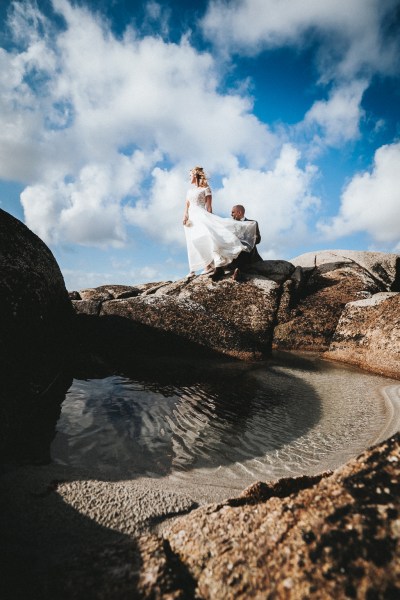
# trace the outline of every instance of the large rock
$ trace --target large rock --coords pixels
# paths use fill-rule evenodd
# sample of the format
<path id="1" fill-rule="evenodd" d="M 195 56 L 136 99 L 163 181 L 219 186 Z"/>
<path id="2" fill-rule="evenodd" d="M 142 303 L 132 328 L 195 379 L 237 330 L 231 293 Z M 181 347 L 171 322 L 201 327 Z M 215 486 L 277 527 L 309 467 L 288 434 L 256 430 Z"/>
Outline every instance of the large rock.
<path id="1" fill-rule="evenodd" d="M 263 261 L 252 266 L 239 283 L 227 275 L 215 283 L 205 276 L 171 282 L 155 282 L 134 287 L 105 285 L 75 293 L 73 302 L 76 312 L 83 317 L 102 317 L 85 321 L 84 340 L 93 340 L 92 346 L 110 357 L 129 353 L 144 356 L 172 354 L 177 356 L 219 354 L 242 359 L 252 359 L 268 355 L 272 347 L 285 350 L 327 351 L 333 339 L 339 320 L 346 305 L 350 302 L 368 298 L 381 291 L 394 290 L 400 285 L 399 267 L 400 257 L 394 254 L 344 251 L 325 251 L 304 255 L 292 260 L 298 266 L 286 261 Z"/>
<path id="2" fill-rule="evenodd" d="M 362 269 L 386 291 L 400 291 L 400 255 L 391 253 L 343 250 L 325 250 L 316 252 L 309 252 L 292 259 L 291 261 L 295 266 L 299 266 L 303 268 L 321 267 L 322 265 L 345 264 L 357 266 Z"/>
<path id="3" fill-rule="evenodd" d="M 366 298 L 385 288 L 382 282 L 373 274 L 355 262 L 326 262 L 318 266 L 297 268 L 293 274 L 290 281 L 285 282 L 281 299 L 277 325 L 274 332 L 274 346 L 279 349 L 294 350 L 323 351 L 328 349 L 336 329 L 337 324 L 345 306 L 349 302 Z"/>
<path id="4" fill-rule="evenodd" d="M 276 270 L 267 264 L 269 277 L 259 274 L 248 274 L 246 280 L 239 283 L 227 276 L 220 281 L 214 282 L 206 276 L 172 282 L 161 282 L 146 286 L 138 286 L 130 297 L 112 297 L 113 285 L 80 292 L 81 300 L 74 300 L 73 304 L 77 313 L 82 316 L 100 317 L 86 322 L 86 326 L 91 325 L 91 337 L 96 340 L 97 347 L 102 344 L 124 352 L 131 351 L 141 355 L 206 355 L 217 354 L 243 359 L 254 359 L 268 353 L 271 348 L 274 325 L 279 304 L 280 284 L 271 278 L 281 280 L 289 277 L 294 268 L 287 267 L 288 263 L 282 266 L 283 261 L 277 261 Z"/>
<path id="5" fill-rule="evenodd" d="M 394 598 L 400 595 L 400 571 L 399 550 L 400 526 L 399 475 L 400 456 L 399 433 L 394 438 L 361 455 L 328 477 L 312 478 L 289 479 L 273 484 L 255 484 L 242 494 L 241 498 L 201 508 L 176 521 L 164 534 L 172 555 L 179 559 L 181 572 L 186 570 L 190 576 L 195 597 L 217 600 L 260 598 Z"/>
<path id="6" fill-rule="evenodd" d="M 67 600 L 88 596 L 94 600 L 136 598 L 156 600 L 199 598 L 206 600 L 270 599 L 371 598 L 393 599 L 399 597 L 400 585 L 399 541 L 400 535 L 400 484 L 399 480 L 400 440 L 398 435 L 374 447 L 336 471 L 319 476 L 282 479 L 274 483 L 256 482 L 238 497 L 201 507 L 163 526 L 162 535 L 146 534 L 134 540 L 127 540 L 89 549 L 86 555 L 69 561 L 49 575 L 42 598 L 57 598 Z M 96 507 L 90 495 L 90 510 L 95 513 Z M 80 529 L 88 525 L 81 517 Z"/>
<path id="7" fill-rule="evenodd" d="M 7 424 L 3 437 L 9 437 L 21 406 L 31 406 L 38 407 L 48 401 L 46 394 L 49 387 L 59 380 L 67 359 L 69 338 L 73 316 L 73 311 L 59 267 L 51 252 L 43 242 L 22 223 L 4 211 L 0 209 L 0 360 L 2 368 L 2 375 L 0 387 L 0 406 L 4 414 L 2 420 L 3 427 Z M 29 421 L 25 426 L 29 428 Z"/>
<path id="8" fill-rule="evenodd" d="M 399 377 L 400 373 L 400 293 L 390 292 L 382 292 L 374 295 L 370 298 L 348 303 L 342 313 L 326 357 L 356 365 L 364 369 L 388 376 Z"/>

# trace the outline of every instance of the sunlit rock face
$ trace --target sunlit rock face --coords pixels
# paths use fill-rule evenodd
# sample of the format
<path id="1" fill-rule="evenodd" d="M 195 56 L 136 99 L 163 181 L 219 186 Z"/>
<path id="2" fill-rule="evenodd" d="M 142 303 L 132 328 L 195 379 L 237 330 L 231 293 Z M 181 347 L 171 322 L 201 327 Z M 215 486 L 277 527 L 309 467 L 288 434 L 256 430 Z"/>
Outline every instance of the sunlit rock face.
<path id="1" fill-rule="evenodd" d="M 371 371 L 391 377 L 398 377 L 400 370 L 400 292 L 380 292 L 366 299 L 348 303 L 342 313 L 326 357 L 352 364 Z"/>
<path id="2" fill-rule="evenodd" d="M 12 427 L 20 406 L 38 406 L 45 401 L 45 395 L 48 389 L 57 379 L 65 367 L 70 339 L 71 327 L 74 315 L 61 272 L 53 255 L 44 243 L 22 223 L 4 211 L 0 209 L 0 361 L 2 372 L 0 387 L 1 408 L 6 416 L 2 421 L 5 430 L 3 439 L 9 437 L 7 433 Z"/>
<path id="3" fill-rule="evenodd" d="M 400 290 L 400 256 L 394 254 L 346 251 L 322 251 L 303 255 L 292 260 L 299 275 L 296 289 L 292 281 L 285 283 L 280 305 L 278 320 L 274 333 L 274 346 L 279 349 L 321 351 L 328 350 L 333 339 L 339 320 L 346 305 L 350 302 L 366 299 L 379 292 Z"/>
<path id="4" fill-rule="evenodd" d="M 149 534 L 92 549 L 83 559 L 58 570 L 46 582 L 49 597 L 70 600 L 90 594 L 90 598 L 201 598 L 213 600 L 230 600 L 256 598 L 397 598 L 400 590 L 399 551 L 400 527 L 399 523 L 400 501 L 399 467 L 400 461 L 399 433 L 390 439 L 368 450 L 334 472 L 312 477 L 288 478 L 271 483 L 257 481 L 238 497 L 201 507 L 164 525 L 161 535 Z"/>
<path id="5" fill-rule="evenodd" d="M 381 288 L 390 291 L 400 291 L 400 255 L 392 253 L 362 251 L 340 250 L 325 250 L 316 252 L 309 252 L 292 259 L 292 263 L 303 268 L 307 268 L 320 267 L 324 265 L 345 264 L 349 266 L 358 267 L 371 276 Z"/>
<path id="6" fill-rule="evenodd" d="M 395 437 L 364 453 L 329 476 L 317 478 L 286 479 L 271 485 L 259 483 L 246 490 L 239 498 L 201 508 L 178 520 L 164 532 L 164 537 L 173 553 L 191 576 L 193 588 L 199 597 L 217 599 L 259 597 L 289 598 L 318 597 L 340 598 L 355 597 L 390 597 L 399 593 L 399 565 L 398 561 L 399 527 L 399 434 Z"/>
<path id="7" fill-rule="evenodd" d="M 73 303 L 76 311 L 80 316 L 102 317 L 81 322 L 87 327 L 86 340 L 95 339 L 97 348 L 109 354 L 129 351 L 141 355 L 153 356 L 163 354 L 180 356 L 216 354 L 251 360 L 270 355 L 272 347 L 281 350 L 332 351 L 331 357 L 349 361 L 367 368 L 367 360 L 356 362 L 348 353 L 344 356 L 344 337 L 353 344 L 356 337 L 364 334 L 365 323 L 357 317 L 351 333 L 336 331 L 342 315 L 341 328 L 355 313 L 344 308 L 350 303 L 371 299 L 377 294 L 386 293 L 395 294 L 400 288 L 400 256 L 393 254 L 344 251 L 322 251 L 301 256 L 292 261 L 262 261 L 254 265 L 236 282 L 228 272 L 217 282 L 204 275 L 191 279 L 143 284 L 134 287 L 111 285 L 75 292 Z M 389 354 L 393 338 L 399 335 L 398 318 L 394 307 L 388 314 L 387 333 L 392 326 L 391 337 L 385 341 Z M 382 374 L 400 375 L 400 366 L 389 371 L 379 370 Z M 371 360 L 370 370 L 385 358 Z M 397 361 L 396 344 L 393 348 L 392 364 Z M 382 340 L 387 335 L 380 326 Z M 390 306 L 386 303 L 382 311 Z"/>
<path id="8" fill-rule="evenodd" d="M 254 359 L 270 352 L 274 325 L 279 303 L 282 282 L 294 272 L 294 267 L 281 266 L 286 261 L 276 261 L 276 269 L 273 264 L 268 264 L 268 274 L 248 273 L 243 281 L 237 282 L 227 275 L 216 283 L 206 276 L 172 282 L 160 282 L 147 286 L 135 286 L 130 294 L 126 289 L 124 297 L 118 297 L 114 286 L 103 286 L 94 290 L 85 290 L 80 293 L 82 300 L 73 300 L 76 313 L 83 315 L 100 316 L 97 326 L 105 330 L 110 323 L 108 339 L 118 330 L 119 345 L 123 342 L 123 330 L 131 336 L 131 344 L 139 351 L 156 355 L 160 353 L 187 355 L 188 351 L 193 355 L 218 354 L 243 359 Z M 130 343 L 125 342 L 124 349 Z"/>

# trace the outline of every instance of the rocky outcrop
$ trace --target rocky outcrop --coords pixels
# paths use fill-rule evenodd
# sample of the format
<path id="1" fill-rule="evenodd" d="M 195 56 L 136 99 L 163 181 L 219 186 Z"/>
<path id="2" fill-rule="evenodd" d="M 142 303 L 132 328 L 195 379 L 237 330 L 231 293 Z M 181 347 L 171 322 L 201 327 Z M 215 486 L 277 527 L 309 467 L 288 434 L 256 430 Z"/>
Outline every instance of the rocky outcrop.
<path id="1" fill-rule="evenodd" d="M 328 477 L 322 477 L 317 484 L 312 478 L 301 480 L 296 489 L 296 480 L 289 479 L 278 485 L 256 484 L 242 494 L 241 498 L 201 508 L 176 521 L 163 535 L 172 552 L 189 572 L 195 582 L 197 597 L 217 599 L 266 597 L 273 598 L 346 598 L 388 598 L 400 593 L 400 564 L 398 560 L 400 529 L 399 475 L 400 458 L 399 435 L 365 453 Z"/>
<path id="2" fill-rule="evenodd" d="M 62 600 L 77 598 L 89 593 L 92 599 L 111 598 L 117 600 L 129 597 L 157 600 L 197 598 L 219 600 L 262 598 L 309 599 L 332 598 L 397 598 L 400 592 L 400 564 L 398 559 L 400 539 L 400 434 L 372 448 L 334 472 L 319 476 L 282 479 L 274 483 L 255 483 L 238 497 L 200 507 L 164 526 L 162 535 L 146 534 L 133 541 L 125 541 L 90 552 L 79 561 L 71 562 L 47 581 L 47 593 Z"/>
<path id="3" fill-rule="evenodd" d="M 301 255 L 291 260 L 294 265 L 306 268 L 322 267 L 324 265 L 344 264 L 357 267 L 369 275 L 377 284 L 380 288 L 390 291 L 400 291 L 400 255 L 392 253 L 343 250 L 323 250 L 325 251 L 312 252 Z"/>
<path id="4" fill-rule="evenodd" d="M 400 256 L 392 254 L 368 252 L 323 251 L 306 254 L 291 260 L 300 274 L 296 289 L 293 282 L 286 282 L 283 292 L 277 327 L 274 332 L 274 346 L 279 349 L 321 351 L 328 350 L 334 336 L 336 328 L 345 306 L 350 302 L 366 299 L 379 292 L 400 289 Z"/>
<path id="5" fill-rule="evenodd" d="M 290 275 L 294 268 L 282 268 L 279 260 L 275 274 L 270 264 L 268 277 L 249 273 L 246 282 L 239 283 L 228 277 L 215 283 L 206 276 L 172 282 L 159 282 L 148 287 L 138 286 L 125 292 L 131 296 L 109 298 L 115 286 L 103 286 L 94 290 L 80 292 L 82 300 L 73 300 L 73 304 L 78 315 L 97 316 L 101 318 L 88 322 L 103 333 L 95 338 L 101 338 L 106 346 L 122 349 L 126 352 L 133 348 L 140 349 L 141 355 L 171 354 L 183 356 L 188 355 L 208 355 L 217 354 L 244 359 L 253 359 L 268 353 L 271 347 L 274 324 L 280 297 L 280 285 L 271 278 L 281 279 Z"/>
<path id="6" fill-rule="evenodd" d="M 37 413 L 47 401 L 46 392 L 53 385 L 65 390 L 59 381 L 67 359 L 69 336 L 74 315 L 61 272 L 52 254 L 45 244 L 22 223 L 4 211 L 0 209 L 0 361 L 2 369 L 2 377 L 0 386 L 1 438 L 5 445 L 13 438 L 17 447 L 26 444 L 27 438 L 34 435 L 33 415 L 29 415 L 28 406 Z M 26 422 L 26 428 L 20 420 L 21 414 Z M 37 422 L 38 428 L 43 430 L 43 423 Z"/>
<path id="7" fill-rule="evenodd" d="M 206 276 L 183 280 L 152 283 L 133 287 L 123 286 L 103 286 L 74 293 L 73 305 L 79 315 L 103 318 L 89 321 L 91 327 L 84 336 L 86 340 L 95 339 L 97 348 L 111 355 L 136 351 L 140 348 L 140 355 L 173 354 L 177 356 L 217 354 L 243 359 L 254 359 L 268 355 L 273 347 L 280 350 L 300 350 L 327 352 L 335 339 L 333 358 L 339 355 L 337 326 L 345 308 L 349 303 L 372 298 L 383 292 L 400 290 L 400 256 L 393 254 L 365 252 L 324 251 L 293 258 L 293 263 L 285 261 L 264 261 L 254 264 L 238 283 L 228 274 L 215 283 Z M 396 332 L 400 329 L 394 312 L 389 321 Z M 381 345 L 390 347 L 390 339 L 384 340 L 385 332 L 382 328 L 378 336 L 382 336 Z M 360 366 L 367 367 L 367 362 L 360 361 Z M 392 332 L 391 339 L 397 334 Z"/>
<path id="8" fill-rule="evenodd" d="M 383 292 L 374 295 L 370 298 L 348 303 L 345 307 L 341 315 L 328 351 L 324 357 L 349 363 L 370 371 L 392 377 L 398 377 L 400 366 L 400 292 Z"/>

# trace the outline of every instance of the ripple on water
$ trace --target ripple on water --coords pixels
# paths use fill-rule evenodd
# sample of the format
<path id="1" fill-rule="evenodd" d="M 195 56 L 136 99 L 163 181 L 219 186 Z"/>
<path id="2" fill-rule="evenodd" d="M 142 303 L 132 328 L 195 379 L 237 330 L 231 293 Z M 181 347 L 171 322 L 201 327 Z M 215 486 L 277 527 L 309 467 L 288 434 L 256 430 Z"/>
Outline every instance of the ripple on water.
<path id="1" fill-rule="evenodd" d="M 284 476 L 318 473 L 338 466 L 398 428 L 398 413 L 392 398 L 400 397 L 400 386 L 392 380 L 326 361 L 292 357 L 289 361 L 278 360 L 246 365 L 233 363 L 214 365 L 207 376 L 207 370 L 185 374 L 184 381 L 165 384 L 144 382 L 118 376 L 88 380 L 75 380 L 64 401 L 52 452 L 54 462 L 85 468 L 98 478 L 167 477 L 172 481 L 195 482 L 242 488 L 255 480 L 275 479 Z M 390 403 L 381 390 L 390 384 Z"/>

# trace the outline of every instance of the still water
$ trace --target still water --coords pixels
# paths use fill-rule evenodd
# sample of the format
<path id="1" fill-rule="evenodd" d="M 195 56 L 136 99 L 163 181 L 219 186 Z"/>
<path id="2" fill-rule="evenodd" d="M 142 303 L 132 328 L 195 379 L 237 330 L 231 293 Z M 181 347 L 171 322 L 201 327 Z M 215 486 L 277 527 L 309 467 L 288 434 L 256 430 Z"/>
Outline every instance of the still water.
<path id="1" fill-rule="evenodd" d="M 256 480 L 266 480 L 286 476 L 317 473 L 338 466 L 395 430 L 398 411 L 396 398 L 400 396 L 399 382 L 312 357 L 289 355 L 278 355 L 269 361 L 247 364 L 231 362 L 187 364 L 179 375 L 158 372 L 155 365 L 153 377 L 142 380 L 128 376 L 112 376 L 101 379 L 75 380 L 64 401 L 55 439 L 52 445 L 52 458 L 54 462 L 85 469 L 93 477 L 105 479 L 125 479 L 139 477 L 167 477 L 177 482 L 204 483 L 240 489 Z M 384 388 L 391 390 L 392 403 L 385 394 Z"/>

